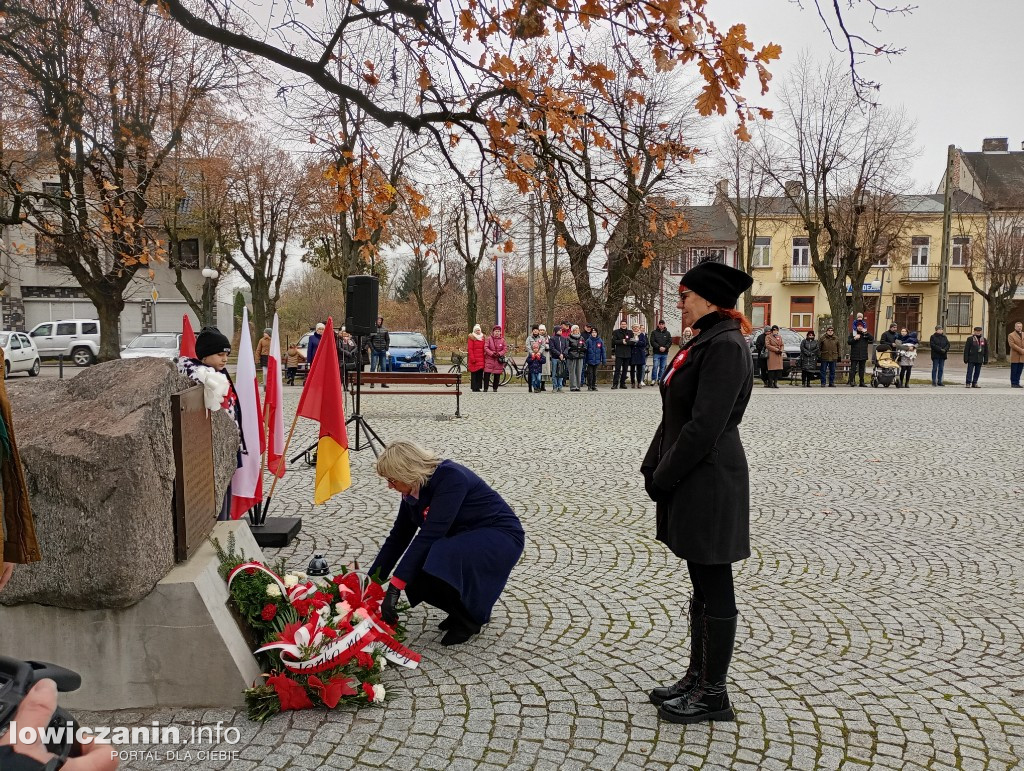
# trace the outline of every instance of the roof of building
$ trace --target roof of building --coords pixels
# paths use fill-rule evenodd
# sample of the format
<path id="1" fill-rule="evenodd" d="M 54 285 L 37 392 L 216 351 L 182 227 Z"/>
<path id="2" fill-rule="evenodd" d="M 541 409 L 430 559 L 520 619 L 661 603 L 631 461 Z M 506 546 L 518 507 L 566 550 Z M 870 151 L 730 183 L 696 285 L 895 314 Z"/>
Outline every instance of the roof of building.
<path id="1" fill-rule="evenodd" d="M 717 204 L 704 206 L 688 206 L 682 207 L 684 216 L 689 229 L 679 237 L 688 240 L 721 241 L 736 241 L 736 228 L 725 206 Z"/>
<path id="2" fill-rule="evenodd" d="M 1020 208 L 1024 203 L 1024 151 L 1008 151 L 1006 152 L 960 152 L 962 157 L 982 191 L 986 202 L 994 208 Z"/>
<path id="3" fill-rule="evenodd" d="M 944 206 L 943 193 L 934 194 L 908 194 L 899 196 L 897 211 L 922 214 L 942 214 Z M 761 196 L 757 215 L 762 218 L 776 216 L 797 216 L 797 212 L 787 196 Z M 982 201 L 962 191 L 955 191 L 952 206 L 953 210 L 959 213 L 984 213 L 985 205 Z M 741 198 L 740 203 L 744 211 L 749 210 L 752 198 Z"/>

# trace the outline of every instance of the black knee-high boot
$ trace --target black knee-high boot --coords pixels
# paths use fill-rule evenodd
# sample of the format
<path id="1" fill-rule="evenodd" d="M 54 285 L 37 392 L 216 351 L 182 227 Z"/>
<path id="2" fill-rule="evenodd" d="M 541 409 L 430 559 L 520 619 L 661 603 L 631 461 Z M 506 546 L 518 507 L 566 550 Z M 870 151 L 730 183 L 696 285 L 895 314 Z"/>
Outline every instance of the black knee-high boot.
<path id="1" fill-rule="evenodd" d="M 667 701 L 659 706 L 659 717 L 674 723 L 693 723 L 719 720 L 728 721 L 735 719 L 727 691 L 727 675 L 733 652 L 737 625 L 737 616 L 726 618 L 716 618 L 704 615 L 704 657 L 700 683 L 688 695 Z"/>
<path id="2" fill-rule="evenodd" d="M 690 634 L 690 656 L 689 665 L 683 678 L 673 685 L 654 688 L 649 694 L 650 702 L 658 706 L 665 702 L 688 694 L 699 684 L 703 657 L 703 630 L 704 604 L 696 600 L 691 600 L 689 612 Z"/>

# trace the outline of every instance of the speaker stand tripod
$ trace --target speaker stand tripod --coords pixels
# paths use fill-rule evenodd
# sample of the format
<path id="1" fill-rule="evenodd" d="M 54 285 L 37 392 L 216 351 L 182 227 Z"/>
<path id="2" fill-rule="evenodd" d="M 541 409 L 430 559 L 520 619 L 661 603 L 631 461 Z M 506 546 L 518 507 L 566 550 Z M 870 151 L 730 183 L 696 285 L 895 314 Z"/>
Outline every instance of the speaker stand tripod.
<path id="1" fill-rule="evenodd" d="M 354 444 L 350 443 L 349 449 L 359 451 L 368 446 L 374 453 L 375 457 L 379 457 L 380 453 L 378 447 L 383 447 L 384 443 L 378 435 L 361 414 L 361 356 L 363 349 L 363 336 L 356 336 L 356 371 L 355 384 L 356 388 L 353 402 L 354 410 L 352 414 L 346 421 L 346 427 L 350 424 L 355 424 L 354 437 Z M 362 428 L 365 439 L 365 443 L 361 447 L 360 436 L 360 428 Z"/>

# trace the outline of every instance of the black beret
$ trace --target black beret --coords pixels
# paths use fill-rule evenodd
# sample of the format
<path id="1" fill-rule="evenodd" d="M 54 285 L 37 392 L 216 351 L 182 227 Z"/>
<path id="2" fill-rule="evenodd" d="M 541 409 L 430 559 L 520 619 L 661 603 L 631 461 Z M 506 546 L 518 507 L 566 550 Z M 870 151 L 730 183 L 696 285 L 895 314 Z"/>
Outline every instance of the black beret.
<path id="1" fill-rule="evenodd" d="M 710 303 L 721 308 L 730 309 L 736 306 L 739 296 L 752 285 L 753 279 L 749 274 L 718 262 L 707 261 L 699 263 L 688 271 L 681 279 L 680 286 L 693 291 Z"/>

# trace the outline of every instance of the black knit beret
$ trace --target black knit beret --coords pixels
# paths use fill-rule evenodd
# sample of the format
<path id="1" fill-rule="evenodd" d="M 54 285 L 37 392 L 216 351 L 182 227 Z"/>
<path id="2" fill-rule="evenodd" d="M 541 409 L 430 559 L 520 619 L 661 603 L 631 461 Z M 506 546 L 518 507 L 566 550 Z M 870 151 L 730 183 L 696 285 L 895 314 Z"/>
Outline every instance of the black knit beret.
<path id="1" fill-rule="evenodd" d="M 721 308 L 730 309 L 736 306 L 739 296 L 752 285 L 753 279 L 749 274 L 718 262 L 707 261 L 699 263 L 688 271 L 680 280 L 680 287 L 691 290 L 712 304 Z"/>

